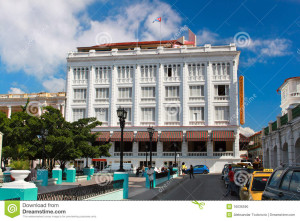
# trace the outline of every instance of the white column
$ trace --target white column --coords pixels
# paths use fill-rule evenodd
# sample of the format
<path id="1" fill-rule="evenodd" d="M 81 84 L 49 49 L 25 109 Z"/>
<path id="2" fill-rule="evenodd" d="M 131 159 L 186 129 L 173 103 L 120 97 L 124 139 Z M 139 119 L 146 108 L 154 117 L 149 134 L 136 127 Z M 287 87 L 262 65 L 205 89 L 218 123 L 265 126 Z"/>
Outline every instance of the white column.
<path id="1" fill-rule="evenodd" d="M 133 119 L 132 126 L 139 126 L 140 124 L 139 116 L 140 110 L 139 102 L 140 100 L 140 87 L 139 83 L 140 79 L 140 65 L 136 65 L 135 70 L 134 76 L 133 91 L 132 107 L 133 109 Z"/>
<path id="2" fill-rule="evenodd" d="M 181 67 L 182 78 L 181 79 L 181 85 L 180 89 L 181 89 L 180 93 L 181 101 L 181 125 L 186 126 L 190 125 L 189 124 L 189 118 L 188 120 L 189 112 L 188 102 L 189 94 L 189 87 L 187 81 L 188 77 L 187 72 L 187 66 L 185 62 Z"/>
<path id="3" fill-rule="evenodd" d="M 161 126 L 164 124 L 164 119 L 163 102 L 164 97 L 163 82 L 163 66 L 162 64 L 158 64 L 157 71 L 157 76 L 156 93 L 156 102 L 157 106 L 156 115 L 156 125 Z"/>
<path id="4" fill-rule="evenodd" d="M 65 104 L 61 104 L 61 109 L 60 110 L 63 117 L 65 117 Z"/>
<path id="5" fill-rule="evenodd" d="M 2 164 L 1 158 L 2 160 L 2 147 L 3 135 L 0 131 L 0 161 Z M 0 167 L 0 175 L 4 174 L 2 172 L 2 168 L 1 170 L 2 166 L 1 164 Z"/>
<path id="6" fill-rule="evenodd" d="M 240 157 L 239 150 L 239 129 L 237 129 L 234 134 L 235 134 L 235 140 L 233 144 L 234 145 L 233 148 L 233 152 L 234 158 L 238 158 Z"/>
<path id="7" fill-rule="evenodd" d="M 133 147 L 132 152 L 133 150 L 133 156 L 136 157 L 138 156 L 138 142 L 133 142 Z M 134 133 L 134 136 L 136 136 L 137 132 L 136 130 Z"/>
<path id="8" fill-rule="evenodd" d="M 69 122 L 73 120 L 72 117 L 72 111 L 71 106 L 73 95 L 72 86 L 73 68 L 69 66 L 68 67 L 68 68 L 66 80 L 66 90 L 67 94 L 66 105 L 65 117 L 66 121 L 70 121 Z"/>
<path id="9" fill-rule="evenodd" d="M 11 118 L 11 111 L 12 113 L 11 109 L 12 111 L 11 106 L 8 106 L 8 112 L 7 117 L 10 118 Z"/>
<path id="10" fill-rule="evenodd" d="M 157 157 L 159 158 L 163 156 L 163 142 L 158 141 L 157 144 Z M 160 137 L 160 134 L 159 135 Z"/>
<path id="11" fill-rule="evenodd" d="M 282 153 L 281 148 L 282 148 L 281 145 L 281 140 L 280 133 L 278 130 L 277 134 L 278 136 L 278 140 L 277 144 L 278 142 L 277 149 L 277 166 L 280 166 L 281 160 L 282 162 L 282 158 L 281 151 Z"/>
<path id="12" fill-rule="evenodd" d="M 118 89 L 116 85 L 117 79 L 117 69 L 116 65 L 113 65 L 111 68 L 112 72 L 111 70 L 110 86 L 109 93 L 110 104 L 109 119 L 109 126 L 117 126 L 116 111 L 116 101 L 117 91 Z"/>
<path id="13" fill-rule="evenodd" d="M 205 95 L 204 93 L 205 99 L 205 114 L 206 112 L 205 119 L 205 125 L 214 125 L 214 118 L 213 113 L 214 115 L 214 109 L 212 101 L 213 97 L 214 89 L 214 85 L 212 85 L 211 77 L 212 75 L 212 64 L 209 62 L 208 61 L 205 70 L 206 70 L 205 77 L 206 75 L 205 82 Z"/>
<path id="14" fill-rule="evenodd" d="M 290 164 L 294 164 L 295 162 L 295 147 L 294 142 L 293 129 L 291 124 L 290 126 L 290 136 L 287 138 L 289 139 L 288 146 L 288 154 L 289 162 Z"/>
<path id="15" fill-rule="evenodd" d="M 186 157 L 188 154 L 188 142 L 186 140 L 186 131 L 183 131 L 184 137 L 183 135 L 182 149 L 181 147 L 182 151 L 182 157 Z"/>
<path id="16" fill-rule="evenodd" d="M 87 93 L 87 115 L 88 117 L 92 117 L 96 116 L 94 114 L 93 106 L 94 100 L 94 85 L 93 85 L 95 73 L 95 67 L 93 66 L 91 66 L 89 70 L 88 82 Z"/>
<path id="17" fill-rule="evenodd" d="M 230 75 L 230 83 L 231 81 L 230 88 L 230 125 L 239 125 L 239 115 L 238 96 L 238 89 L 237 70 L 237 66 L 236 61 L 232 61 L 234 62 L 231 62 Z"/>
<path id="18" fill-rule="evenodd" d="M 208 130 L 208 134 L 207 149 L 207 156 L 209 157 L 213 157 L 213 141 L 211 140 L 212 136 L 212 131 L 210 130 Z"/>

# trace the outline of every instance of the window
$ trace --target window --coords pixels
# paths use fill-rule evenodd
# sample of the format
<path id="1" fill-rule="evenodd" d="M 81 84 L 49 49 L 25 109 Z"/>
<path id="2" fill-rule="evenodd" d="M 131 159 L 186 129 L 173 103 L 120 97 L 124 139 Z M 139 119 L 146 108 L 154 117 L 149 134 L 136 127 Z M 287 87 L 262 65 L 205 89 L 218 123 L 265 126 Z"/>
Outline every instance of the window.
<path id="1" fill-rule="evenodd" d="M 228 96 L 229 94 L 229 85 L 215 85 L 215 96 Z"/>
<path id="2" fill-rule="evenodd" d="M 282 180 L 280 187 L 280 189 L 287 190 L 289 190 L 290 181 L 293 171 L 289 171 L 289 172 L 285 174 Z"/>
<path id="3" fill-rule="evenodd" d="M 108 120 L 108 109 L 106 108 L 95 108 L 95 115 L 98 121 L 103 122 L 107 122 Z"/>
<path id="4" fill-rule="evenodd" d="M 213 75 L 230 75 L 230 63 L 213 63 L 212 66 L 213 71 Z"/>
<path id="5" fill-rule="evenodd" d="M 127 113 L 127 116 L 126 121 L 131 122 L 132 118 L 131 113 L 131 108 L 124 108 Z"/>
<path id="6" fill-rule="evenodd" d="M 111 74 L 111 68 L 109 67 L 97 67 L 95 70 L 95 76 L 96 80 L 101 79 L 108 79 Z"/>
<path id="7" fill-rule="evenodd" d="M 229 107 L 227 106 L 222 106 L 218 107 L 215 107 L 215 120 L 220 121 L 226 121 L 224 120 L 228 121 L 229 119 Z"/>
<path id="8" fill-rule="evenodd" d="M 142 98 L 154 98 L 155 96 L 155 87 L 142 87 Z"/>
<path id="9" fill-rule="evenodd" d="M 167 77 L 179 77 L 180 75 L 180 65 L 172 64 L 174 65 L 164 65 L 164 76 Z"/>
<path id="10" fill-rule="evenodd" d="M 179 112 L 179 107 L 167 107 L 166 110 L 166 121 L 171 122 L 176 121 L 174 122 L 179 121 L 179 116 L 180 110 Z"/>
<path id="11" fill-rule="evenodd" d="M 269 186 L 271 187 L 275 187 L 279 184 L 281 175 L 283 172 L 283 170 L 278 170 L 274 173 L 273 174 L 269 182 Z"/>
<path id="12" fill-rule="evenodd" d="M 118 78 L 121 79 L 126 79 L 133 78 L 133 66 L 120 66 L 122 67 L 118 67 Z"/>
<path id="13" fill-rule="evenodd" d="M 155 121 L 155 108 L 142 108 L 142 121 L 145 122 L 151 122 Z"/>
<path id="14" fill-rule="evenodd" d="M 203 97 L 204 95 L 204 86 L 202 85 L 198 85 L 196 86 L 190 86 L 190 97 Z"/>
<path id="15" fill-rule="evenodd" d="M 166 97 L 169 98 L 173 98 L 171 97 L 175 98 L 178 98 L 179 96 L 179 86 L 166 86 Z"/>
<path id="16" fill-rule="evenodd" d="M 172 68 L 169 67 L 168 70 L 168 77 L 172 77 Z"/>
<path id="17" fill-rule="evenodd" d="M 132 150 L 133 142 L 124 142 L 124 146 L 122 147 L 124 147 L 123 151 L 126 152 L 132 152 Z M 115 141 L 117 142 L 113 142 L 115 143 L 115 149 L 114 147 L 115 151 L 114 149 L 115 152 L 120 152 L 120 143 L 119 141 Z"/>
<path id="18" fill-rule="evenodd" d="M 120 88 L 118 89 L 119 93 L 119 98 L 131 98 L 132 96 L 132 89 L 131 87 L 129 88 Z"/>
<path id="19" fill-rule="evenodd" d="M 107 98 L 109 98 L 109 88 L 96 88 L 96 99 Z"/>
<path id="20" fill-rule="evenodd" d="M 299 192 L 300 184 L 300 171 L 294 171 L 294 172 L 291 179 L 290 186 L 290 191 L 297 192 Z"/>
<path id="21" fill-rule="evenodd" d="M 86 89 L 74 89 L 74 100 L 86 100 Z"/>
<path id="22" fill-rule="evenodd" d="M 207 151 L 207 147 L 206 142 L 202 141 L 189 141 L 188 144 L 188 152 L 205 152 Z"/>
<path id="23" fill-rule="evenodd" d="M 139 146 L 138 151 L 140 152 L 144 152 L 148 151 L 149 153 L 150 149 L 150 142 L 139 142 Z M 157 152 L 157 142 L 152 142 L 152 152 Z"/>
<path id="24" fill-rule="evenodd" d="M 141 66 L 141 77 L 144 78 L 149 78 L 156 77 L 157 66 L 155 65 L 144 65 L 146 66 Z"/>
<path id="25" fill-rule="evenodd" d="M 80 119 L 85 118 L 85 109 L 73 109 L 73 121 L 76 121 Z"/>
<path id="26" fill-rule="evenodd" d="M 205 72 L 205 65 L 203 64 L 189 64 L 188 66 L 188 70 L 189 76 L 203 76 Z"/>
<path id="27" fill-rule="evenodd" d="M 176 147 L 177 151 L 176 149 L 177 152 L 181 152 L 182 148 L 182 142 L 163 142 L 163 152 L 171 152 L 175 153 L 175 150 L 174 143 L 178 144 L 177 145 L 177 149 Z"/>
<path id="28" fill-rule="evenodd" d="M 204 121 L 204 107 L 190 107 L 190 121 Z"/>
<path id="29" fill-rule="evenodd" d="M 255 191 L 264 191 L 268 178 L 269 177 L 255 177 L 253 178 L 252 189 L 250 190 Z"/>
<path id="30" fill-rule="evenodd" d="M 88 79 L 89 69 L 87 68 L 74 68 L 73 71 L 73 76 L 74 80 L 86 80 Z"/>

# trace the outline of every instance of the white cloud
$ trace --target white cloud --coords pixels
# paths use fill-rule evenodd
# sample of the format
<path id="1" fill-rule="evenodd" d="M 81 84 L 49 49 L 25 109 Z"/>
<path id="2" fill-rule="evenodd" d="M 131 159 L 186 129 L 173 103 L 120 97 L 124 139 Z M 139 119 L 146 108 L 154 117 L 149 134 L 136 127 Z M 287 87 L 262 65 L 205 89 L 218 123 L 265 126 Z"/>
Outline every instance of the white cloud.
<path id="1" fill-rule="evenodd" d="M 159 1 L 147 1 L 139 2 L 120 8 L 117 5 L 110 9 L 109 16 L 100 21 L 93 20 L 88 13 L 88 7 L 96 0 L 53 0 L 49 1 L 33 0 L 0 0 L 0 52 L 2 61 L 9 72 L 24 70 L 26 74 L 35 76 L 41 82 L 45 81 L 43 84 L 45 87 L 55 81 L 59 69 L 66 66 L 66 58 L 67 52 L 74 50 L 80 46 L 89 46 L 104 42 L 108 40 L 112 42 L 129 41 L 136 41 L 136 29 L 139 22 L 139 33 L 143 40 L 159 40 L 159 23 L 152 24 L 154 17 L 161 16 L 163 20 L 162 31 L 162 39 L 170 36 L 178 27 L 181 21 L 180 15 L 172 9 L 170 5 Z M 98 13 L 102 13 L 100 9 Z"/>
<path id="2" fill-rule="evenodd" d="M 247 137 L 251 136 L 251 135 L 255 134 L 255 131 L 249 127 L 244 127 L 246 128 L 240 127 L 240 133 L 246 136 Z"/>
<path id="3" fill-rule="evenodd" d="M 217 43 L 218 41 L 222 41 L 222 40 L 219 35 L 220 34 L 215 33 L 205 29 L 201 30 L 197 33 L 197 45 L 211 44 L 213 45 Z"/>
<path id="4" fill-rule="evenodd" d="M 8 94 L 22 94 L 26 92 L 23 91 L 19 88 L 17 88 L 11 87 L 9 91 L 8 90 Z"/>
<path id="5" fill-rule="evenodd" d="M 61 78 L 52 78 L 48 80 L 45 80 L 43 83 L 44 88 L 48 91 L 51 92 L 61 92 L 65 91 L 65 80 Z"/>

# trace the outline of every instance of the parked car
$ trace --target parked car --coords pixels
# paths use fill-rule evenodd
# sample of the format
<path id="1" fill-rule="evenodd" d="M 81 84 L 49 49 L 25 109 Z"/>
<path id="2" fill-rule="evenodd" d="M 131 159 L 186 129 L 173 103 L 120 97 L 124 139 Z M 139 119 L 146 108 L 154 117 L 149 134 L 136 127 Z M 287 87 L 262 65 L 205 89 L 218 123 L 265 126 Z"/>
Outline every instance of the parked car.
<path id="1" fill-rule="evenodd" d="M 268 180 L 271 175 L 273 171 L 273 169 L 265 169 L 262 171 L 254 171 L 247 183 L 243 186 L 245 187 L 240 188 L 239 195 L 241 200 L 260 200 L 262 199 L 262 195 Z"/>
<path id="2" fill-rule="evenodd" d="M 120 169 L 120 163 L 112 163 L 112 165 L 108 165 L 101 171 L 104 172 L 111 172 L 116 171 Z M 123 163 L 123 169 L 127 171 L 133 170 L 133 165 L 130 163 Z"/>
<path id="3" fill-rule="evenodd" d="M 194 174 L 208 174 L 209 172 L 209 168 L 205 165 L 195 165 L 194 168 Z M 188 169 L 187 168 L 186 173 L 189 174 L 190 169 Z"/>
<path id="4" fill-rule="evenodd" d="M 300 200 L 300 166 L 284 166 L 276 169 L 272 174 L 268 181 L 265 189 L 262 195 L 262 200 Z"/>

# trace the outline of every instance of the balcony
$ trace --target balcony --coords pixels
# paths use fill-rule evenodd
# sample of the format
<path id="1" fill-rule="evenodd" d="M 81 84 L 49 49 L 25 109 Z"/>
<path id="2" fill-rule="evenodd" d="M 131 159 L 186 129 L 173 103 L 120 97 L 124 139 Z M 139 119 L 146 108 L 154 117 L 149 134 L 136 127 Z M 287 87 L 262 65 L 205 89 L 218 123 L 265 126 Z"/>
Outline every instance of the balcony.
<path id="1" fill-rule="evenodd" d="M 108 122 L 102 122 L 101 126 L 108 126 Z"/>
<path id="2" fill-rule="evenodd" d="M 155 102 L 156 100 L 156 98 L 141 98 L 141 102 Z"/>
<path id="3" fill-rule="evenodd" d="M 293 92 L 295 93 L 290 93 L 290 96 L 293 97 L 300 97 L 300 92 Z"/>
<path id="4" fill-rule="evenodd" d="M 118 78 L 117 81 L 117 83 L 133 83 L 133 78 Z"/>
<path id="5" fill-rule="evenodd" d="M 175 152 L 163 152 L 163 156 L 168 157 L 175 157 Z M 176 152 L 177 156 L 182 156 L 182 153 L 180 152 Z"/>
<path id="6" fill-rule="evenodd" d="M 218 157 L 228 156 L 229 157 L 233 157 L 233 151 L 228 151 L 224 152 L 213 152 L 213 156 Z"/>
<path id="7" fill-rule="evenodd" d="M 204 101 L 205 101 L 205 97 L 204 96 L 202 97 L 189 97 L 189 101 L 195 102 Z"/>
<path id="8" fill-rule="evenodd" d="M 178 76 L 174 77 L 164 77 L 164 82 L 180 82 L 180 77 Z"/>
<path id="9" fill-rule="evenodd" d="M 180 126 L 180 121 L 168 121 L 163 123 L 165 124 L 163 125 L 168 126 Z"/>
<path id="10" fill-rule="evenodd" d="M 119 98 L 118 97 L 117 102 L 125 103 L 129 103 L 132 102 L 132 98 Z"/>
<path id="11" fill-rule="evenodd" d="M 189 125 L 196 126 L 205 126 L 205 121 L 191 121 L 190 120 Z"/>
<path id="12" fill-rule="evenodd" d="M 88 81 L 87 79 L 83 79 L 81 80 L 73 80 L 73 85 L 85 85 L 89 82 Z"/>
<path id="13" fill-rule="evenodd" d="M 101 79 L 95 79 L 95 84 L 109 84 L 109 79 L 108 78 L 105 78 Z"/>
<path id="14" fill-rule="evenodd" d="M 95 101 L 95 103 L 108 103 L 109 102 L 109 98 L 96 98 Z"/>
<path id="15" fill-rule="evenodd" d="M 229 125 L 229 121 L 227 120 L 217 120 L 219 121 L 215 121 L 215 125 L 218 126 L 224 126 Z"/>
<path id="16" fill-rule="evenodd" d="M 124 157 L 128 157 L 133 156 L 133 152 L 123 152 L 123 155 Z M 114 156 L 120 156 L 120 152 L 114 152 Z"/>
<path id="17" fill-rule="evenodd" d="M 190 76 L 188 77 L 188 81 L 194 81 L 192 82 L 197 81 L 204 81 L 205 79 L 204 75 L 199 75 L 201 76 Z"/>
<path id="18" fill-rule="evenodd" d="M 146 156 L 146 152 L 138 152 L 138 156 Z M 152 156 L 157 156 L 157 152 L 152 152 Z M 147 155 L 150 156 L 150 152 L 147 152 Z"/>
<path id="19" fill-rule="evenodd" d="M 140 77 L 141 83 L 155 83 L 156 82 L 156 78 L 154 77 L 142 77 L 141 79 Z"/>
<path id="20" fill-rule="evenodd" d="M 228 96 L 215 96 L 214 99 L 214 101 L 229 101 L 230 99 L 230 97 Z"/>
<path id="21" fill-rule="evenodd" d="M 86 103 L 86 99 L 75 99 L 74 98 L 73 103 L 79 104 L 83 104 Z"/>
<path id="22" fill-rule="evenodd" d="M 212 78 L 212 80 L 220 80 L 218 81 L 226 80 L 230 80 L 230 75 L 213 75 Z"/>
<path id="23" fill-rule="evenodd" d="M 140 122 L 140 125 L 143 126 L 150 126 L 148 125 L 153 126 L 155 125 L 155 124 L 154 120 L 153 122 Z"/>
<path id="24" fill-rule="evenodd" d="M 180 101 L 180 97 L 167 97 L 166 96 L 165 101 L 170 102 L 179 102 Z"/>
<path id="25" fill-rule="evenodd" d="M 207 156 L 207 152 L 188 152 L 188 156 L 191 157 L 206 156 Z"/>

